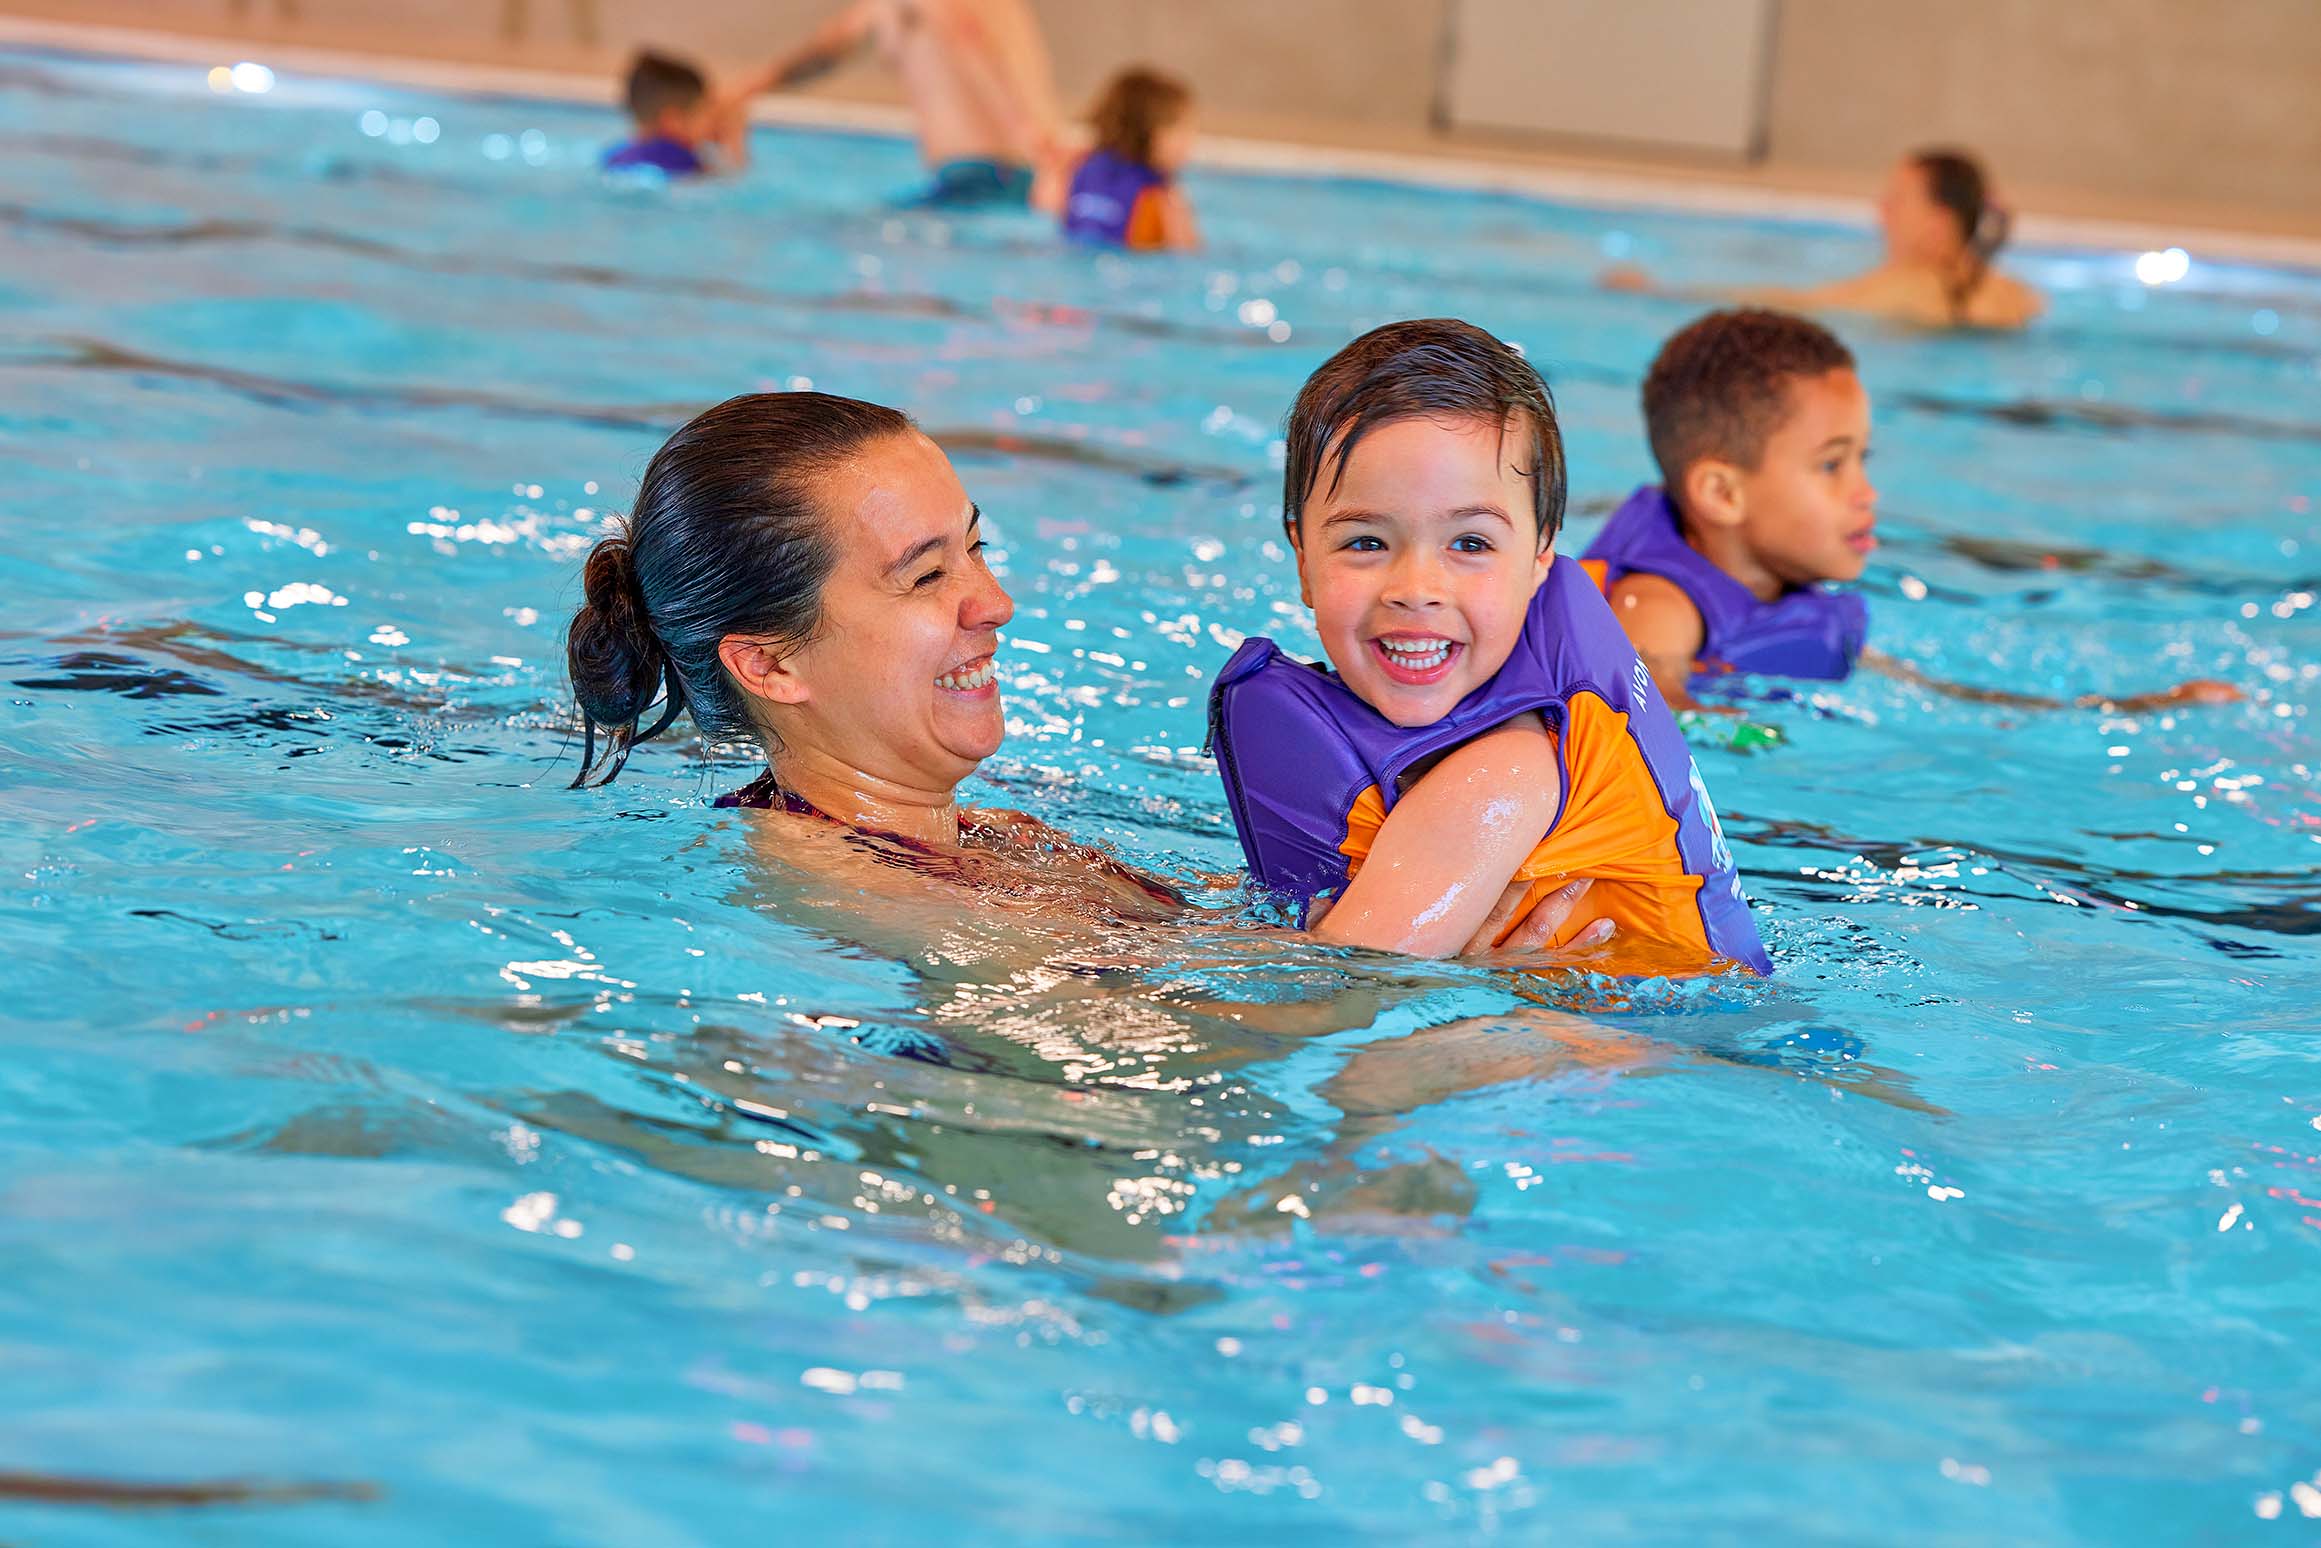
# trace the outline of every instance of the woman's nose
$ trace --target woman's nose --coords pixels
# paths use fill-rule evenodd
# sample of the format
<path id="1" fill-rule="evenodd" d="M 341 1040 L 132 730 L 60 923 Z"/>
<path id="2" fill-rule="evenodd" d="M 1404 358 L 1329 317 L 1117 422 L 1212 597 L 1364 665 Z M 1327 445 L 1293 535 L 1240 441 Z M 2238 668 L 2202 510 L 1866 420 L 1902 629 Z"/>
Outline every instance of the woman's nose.
<path id="1" fill-rule="evenodd" d="M 961 626 L 968 630 L 996 629 L 1004 626 L 1013 617 L 1014 605 L 1012 598 L 998 580 L 986 571 L 980 574 L 963 599 L 961 609 Z"/>

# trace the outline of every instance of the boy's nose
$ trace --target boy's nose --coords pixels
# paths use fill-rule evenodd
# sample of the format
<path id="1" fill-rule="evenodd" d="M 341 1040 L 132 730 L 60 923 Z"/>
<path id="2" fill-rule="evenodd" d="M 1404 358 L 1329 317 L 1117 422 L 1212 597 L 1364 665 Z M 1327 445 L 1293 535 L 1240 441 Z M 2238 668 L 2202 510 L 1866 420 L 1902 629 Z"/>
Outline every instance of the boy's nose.
<path id="1" fill-rule="evenodd" d="M 1388 605 L 1409 608 L 1437 606 L 1444 599 L 1440 566 L 1428 558 L 1413 555 L 1404 558 L 1391 569 L 1380 599 Z"/>

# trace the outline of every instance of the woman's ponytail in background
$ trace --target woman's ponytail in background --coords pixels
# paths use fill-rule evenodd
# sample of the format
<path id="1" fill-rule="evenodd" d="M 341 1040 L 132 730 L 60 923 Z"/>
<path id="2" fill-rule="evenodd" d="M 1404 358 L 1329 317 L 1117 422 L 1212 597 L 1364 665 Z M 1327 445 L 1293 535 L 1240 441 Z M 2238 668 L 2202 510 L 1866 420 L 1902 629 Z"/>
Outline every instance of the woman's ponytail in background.
<path id="1" fill-rule="evenodd" d="M 1991 198 L 1987 178 L 1979 162 L 1960 150 L 1929 149 L 1915 152 L 1910 159 L 1926 174 L 1930 198 L 1955 216 L 1966 252 L 1966 262 L 1958 279 L 1949 287 L 1953 312 L 1962 317 L 1972 295 L 1989 271 L 1990 264 L 2011 235 L 2012 213 Z"/>
<path id="2" fill-rule="evenodd" d="M 822 475 L 872 440 L 912 432 L 909 417 L 891 408 L 818 392 L 740 395 L 702 413 L 669 438 L 648 466 L 623 529 L 597 542 L 583 570 L 584 599 L 567 632 L 568 665 L 585 729 L 582 768 L 572 787 L 608 783 L 619 774 L 634 744 L 657 735 L 687 711 L 705 736 L 720 740 L 767 734 L 720 660 L 720 646 L 731 635 L 792 649 L 813 637 L 837 548 L 818 498 Z M 600 730 L 608 741 L 600 764 L 595 747 Z M 642 730 L 638 723 L 659 704 L 659 714 Z"/>

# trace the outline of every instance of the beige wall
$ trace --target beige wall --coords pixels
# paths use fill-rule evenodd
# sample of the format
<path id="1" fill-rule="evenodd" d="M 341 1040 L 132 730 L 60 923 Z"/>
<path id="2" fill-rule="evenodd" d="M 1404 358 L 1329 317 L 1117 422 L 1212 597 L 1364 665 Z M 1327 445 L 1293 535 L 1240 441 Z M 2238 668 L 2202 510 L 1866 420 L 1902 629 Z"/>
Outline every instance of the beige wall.
<path id="1" fill-rule="evenodd" d="M 1908 145 L 1944 140 L 1973 146 L 2010 182 L 2171 199 L 2231 201 L 2288 211 L 2321 209 L 2321 0 L 1781 0 L 1770 121 L 1772 155 L 1808 166 L 1875 168 Z"/>
<path id="2" fill-rule="evenodd" d="M 2011 188 L 2079 193 L 2098 201 L 2169 200 L 2269 215 L 2294 227 L 2321 226 L 2321 0 L 1780 0 L 1769 95 L 1769 153 L 1775 168 L 1868 173 L 1911 144 L 1949 140 L 1979 149 Z M 1297 125 L 1302 136 L 1407 144 L 1432 138 L 1441 44 L 1459 0 L 1032 0 L 1048 25 L 1066 102 L 1083 103 L 1112 66 L 1141 58 L 1194 80 L 1210 125 L 1257 132 Z M 761 59 L 823 14 L 827 0 L 0 0 L 0 12 L 561 69 L 611 72 L 633 43 L 652 41 L 731 67 Z M 858 69 L 824 87 L 837 96 L 891 98 L 892 84 Z"/>

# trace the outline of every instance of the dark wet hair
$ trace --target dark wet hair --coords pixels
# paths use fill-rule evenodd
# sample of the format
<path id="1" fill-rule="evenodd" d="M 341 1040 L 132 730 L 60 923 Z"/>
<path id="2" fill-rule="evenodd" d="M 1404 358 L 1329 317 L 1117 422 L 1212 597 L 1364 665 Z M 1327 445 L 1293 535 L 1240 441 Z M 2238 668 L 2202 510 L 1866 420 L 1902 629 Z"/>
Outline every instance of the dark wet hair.
<path id="1" fill-rule="evenodd" d="M 684 61 L 648 50 L 638 52 L 631 64 L 626 80 L 625 99 L 629 114 L 641 125 L 649 124 L 667 110 L 691 108 L 707 95 L 707 80 L 699 69 Z"/>
<path id="2" fill-rule="evenodd" d="M 1329 464 L 1329 489 L 1335 490 L 1354 447 L 1372 430 L 1413 418 L 1479 421 L 1506 428 L 1518 420 L 1527 439 L 1536 528 L 1542 544 L 1560 531 L 1568 493 L 1565 457 L 1551 393 L 1539 372 L 1515 349 L 1481 329 L 1454 319 L 1423 319 L 1387 324 L 1359 337 L 1327 360 L 1304 383 L 1287 418 L 1283 507 L 1285 527 L 1296 534 L 1306 504 Z"/>
<path id="3" fill-rule="evenodd" d="M 1954 316 L 1964 316 L 1967 302 L 1988 272 L 1990 262 L 2004 245 L 2011 231 L 2012 214 L 1990 199 L 1985 173 L 1977 160 L 1960 151 L 1938 148 L 1915 151 L 1909 159 L 1926 174 L 1931 200 L 1955 216 L 1968 258 L 1962 274 L 1949 285 L 1949 298 Z"/>
<path id="4" fill-rule="evenodd" d="M 1090 113 L 1097 147 L 1136 165 L 1150 163 L 1154 137 L 1181 118 L 1192 102 L 1190 89 L 1179 79 L 1144 67 L 1123 70 L 1109 82 Z"/>
<path id="5" fill-rule="evenodd" d="M 718 649 L 729 634 L 763 637 L 790 648 L 810 640 L 819 624 L 822 592 L 838 554 L 817 496 L 825 474 L 871 440 L 911 432 L 913 421 L 896 409 L 821 393 L 791 392 L 736 396 L 696 416 L 666 442 L 649 463 L 623 530 L 596 543 L 584 567 L 585 600 L 568 631 L 568 664 L 587 735 L 577 788 L 596 774 L 595 733 L 608 733 L 601 784 L 617 776 L 632 746 L 665 730 L 683 710 L 712 739 L 748 736 L 757 730 L 741 691 L 726 674 Z M 648 729 L 636 728 L 658 697 L 663 711 Z"/>
<path id="6" fill-rule="evenodd" d="M 1710 457 L 1750 470 L 1759 465 L 1768 438 L 1790 414 L 1790 382 L 1856 366 L 1851 352 L 1831 331 L 1804 317 L 1768 309 L 1746 308 L 1713 312 L 1695 320 L 1666 341 L 1648 371 L 1641 392 L 1649 443 L 1667 489 L 1675 495 L 1691 465 Z"/>

